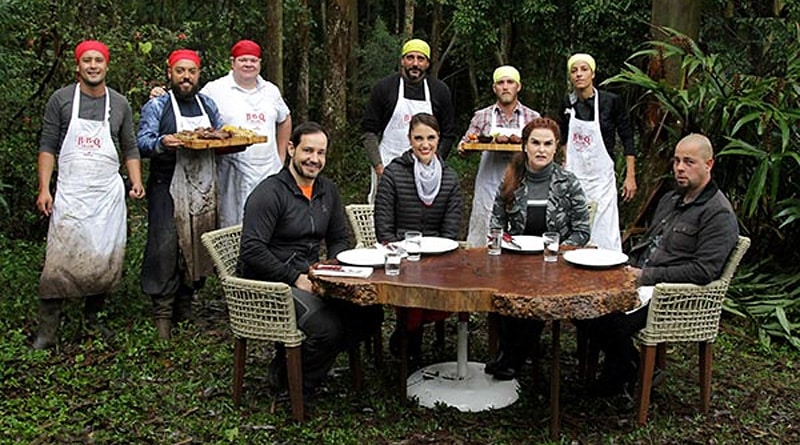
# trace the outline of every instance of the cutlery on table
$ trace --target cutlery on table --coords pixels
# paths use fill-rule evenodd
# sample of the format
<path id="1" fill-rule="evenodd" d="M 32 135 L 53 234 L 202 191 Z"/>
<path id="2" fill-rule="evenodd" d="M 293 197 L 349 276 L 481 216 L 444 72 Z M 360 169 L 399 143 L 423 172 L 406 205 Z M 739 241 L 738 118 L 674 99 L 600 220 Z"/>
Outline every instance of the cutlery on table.
<path id="1" fill-rule="evenodd" d="M 503 235 L 503 239 L 504 241 L 518 249 L 522 250 L 522 248 L 518 243 L 514 241 L 513 236 L 509 234 L 504 232 Z"/>

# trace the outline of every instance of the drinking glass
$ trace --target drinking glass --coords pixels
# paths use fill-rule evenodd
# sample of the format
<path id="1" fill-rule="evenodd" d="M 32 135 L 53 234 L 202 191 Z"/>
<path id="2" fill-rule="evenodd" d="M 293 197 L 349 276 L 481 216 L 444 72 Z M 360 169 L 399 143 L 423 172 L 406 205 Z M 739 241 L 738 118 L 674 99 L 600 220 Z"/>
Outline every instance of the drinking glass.
<path id="1" fill-rule="evenodd" d="M 420 257 L 422 238 L 422 232 L 418 231 L 406 231 L 405 234 L 405 240 L 404 247 L 407 253 L 407 261 L 419 261 Z"/>
<path id="2" fill-rule="evenodd" d="M 560 236 L 558 232 L 544 232 L 542 236 L 544 245 L 544 252 L 543 254 L 545 262 L 556 262 L 558 258 L 559 247 L 560 241 Z"/>
<path id="3" fill-rule="evenodd" d="M 502 245 L 503 232 L 502 228 L 491 228 L 489 232 L 488 239 L 488 255 L 500 255 L 502 250 Z"/>
<path id="4" fill-rule="evenodd" d="M 401 252 L 397 251 L 387 251 L 385 254 L 385 274 L 389 276 L 396 276 L 400 274 L 400 268 L 401 264 L 402 256 Z"/>

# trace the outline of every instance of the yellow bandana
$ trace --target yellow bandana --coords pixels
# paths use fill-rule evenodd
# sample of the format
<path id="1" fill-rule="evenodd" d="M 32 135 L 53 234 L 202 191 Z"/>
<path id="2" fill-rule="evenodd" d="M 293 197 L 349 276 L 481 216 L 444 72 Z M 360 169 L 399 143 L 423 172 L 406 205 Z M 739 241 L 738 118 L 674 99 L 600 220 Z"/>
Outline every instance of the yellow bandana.
<path id="1" fill-rule="evenodd" d="M 493 77 L 493 82 L 496 83 L 503 78 L 507 77 L 510 78 L 519 84 L 520 82 L 520 74 L 518 70 L 512 66 L 508 65 L 498 67 L 494 72 Z"/>
<path id="2" fill-rule="evenodd" d="M 576 63 L 580 62 L 584 62 L 588 64 L 593 73 L 595 72 L 596 66 L 595 59 L 591 55 L 582 53 L 578 53 L 573 55 L 568 59 L 567 66 L 569 72 Z"/>
<path id="3" fill-rule="evenodd" d="M 428 44 L 424 41 L 420 39 L 413 39 L 408 41 L 403 45 L 402 50 L 401 56 L 404 56 L 410 52 L 418 52 L 422 54 L 430 60 L 430 48 Z"/>

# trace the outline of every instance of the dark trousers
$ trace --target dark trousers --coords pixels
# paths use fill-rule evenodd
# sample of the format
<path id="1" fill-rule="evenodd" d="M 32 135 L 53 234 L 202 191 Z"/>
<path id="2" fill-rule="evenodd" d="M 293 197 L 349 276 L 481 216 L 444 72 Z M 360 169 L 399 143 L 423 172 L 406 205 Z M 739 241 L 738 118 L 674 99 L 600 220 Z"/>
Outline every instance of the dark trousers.
<path id="1" fill-rule="evenodd" d="M 383 309 L 381 305 L 361 306 L 337 299 L 322 299 L 317 295 L 292 287 L 298 327 L 306 336 L 302 344 L 303 385 L 305 394 L 309 394 L 319 385 L 332 367 L 338 353 L 356 345 L 379 327 L 383 320 Z M 276 358 L 282 362 L 285 358 L 283 347 L 279 345 L 276 349 Z"/>
<path id="2" fill-rule="evenodd" d="M 519 368 L 529 356 L 536 352 L 545 323 L 541 320 L 517 318 L 503 315 L 499 315 L 499 329 L 498 336 L 500 352 L 501 356 L 514 368 Z"/>
<path id="3" fill-rule="evenodd" d="M 199 280 L 194 283 L 186 283 L 184 277 L 185 267 L 179 247 L 177 230 L 174 220 L 174 204 L 169 192 L 170 182 L 165 179 L 151 178 L 147 185 L 148 207 L 148 232 L 141 273 L 141 283 L 142 291 L 153 299 L 153 318 L 171 319 L 176 309 L 180 314 L 189 311 L 192 296 L 195 290 L 201 288 L 204 280 Z"/>
<path id="4" fill-rule="evenodd" d="M 148 226 L 147 241 L 142 264 L 141 279 L 142 292 L 151 296 L 156 297 L 172 295 L 177 292 L 182 281 L 182 273 L 177 231 L 173 216 L 174 208 L 172 197 L 169 192 L 170 184 L 168 180 L 151 178 L 147 188 L 148 210 Z"/>
<path id="5" fill-rule="evenodd" d="M 583 321 L 576 323 L 579 329 L 585 329 L 591 342 L 595 342 L 604 354 L 604 363 L 601 380 L 608 384 L 620 387 L 625 384 L 632 384 L 636 382 L 639 362 L 639 353 L 633 342 L 633 336 L 646 325 L 648 307 L 647 305 L 630 314 L 619 312 L 609 314 L 596 319 Z"/>

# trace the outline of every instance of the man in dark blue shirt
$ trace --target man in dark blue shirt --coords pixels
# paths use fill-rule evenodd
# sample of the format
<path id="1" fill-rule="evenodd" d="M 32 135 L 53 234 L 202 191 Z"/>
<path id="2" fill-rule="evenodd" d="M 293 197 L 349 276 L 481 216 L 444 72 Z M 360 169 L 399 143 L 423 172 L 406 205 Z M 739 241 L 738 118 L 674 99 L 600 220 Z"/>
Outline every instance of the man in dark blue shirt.
<path id="1" fill-rule="evenodd" d="M 183 142 L 175 133 L 206 127 L 220 128 L 222 124 L 217 107 L 209 97 L 199 94 L 200 56 L 192 50 L 175 50 L 170 56 L 168 75 L 172 90 L 167 94 L 151 99 L 142 109 L 137 139 L 141 157 L 150 158 L 150 174 L 147 185 L 148 205 L 148 236 L 141 273 L 142 291 L 152 297 L 154 308 L 154 317 L 159 339 L 169 339 L 172 322 L 191 318 L 191 300 L 194 290 L 202 284 L 204 276 L 212 272 L 213 268 L 199 238 L 203 232 L 216 229 L 217 211 L 214 154 L 212 150 L 191 150 L 183 148 Z"/>

